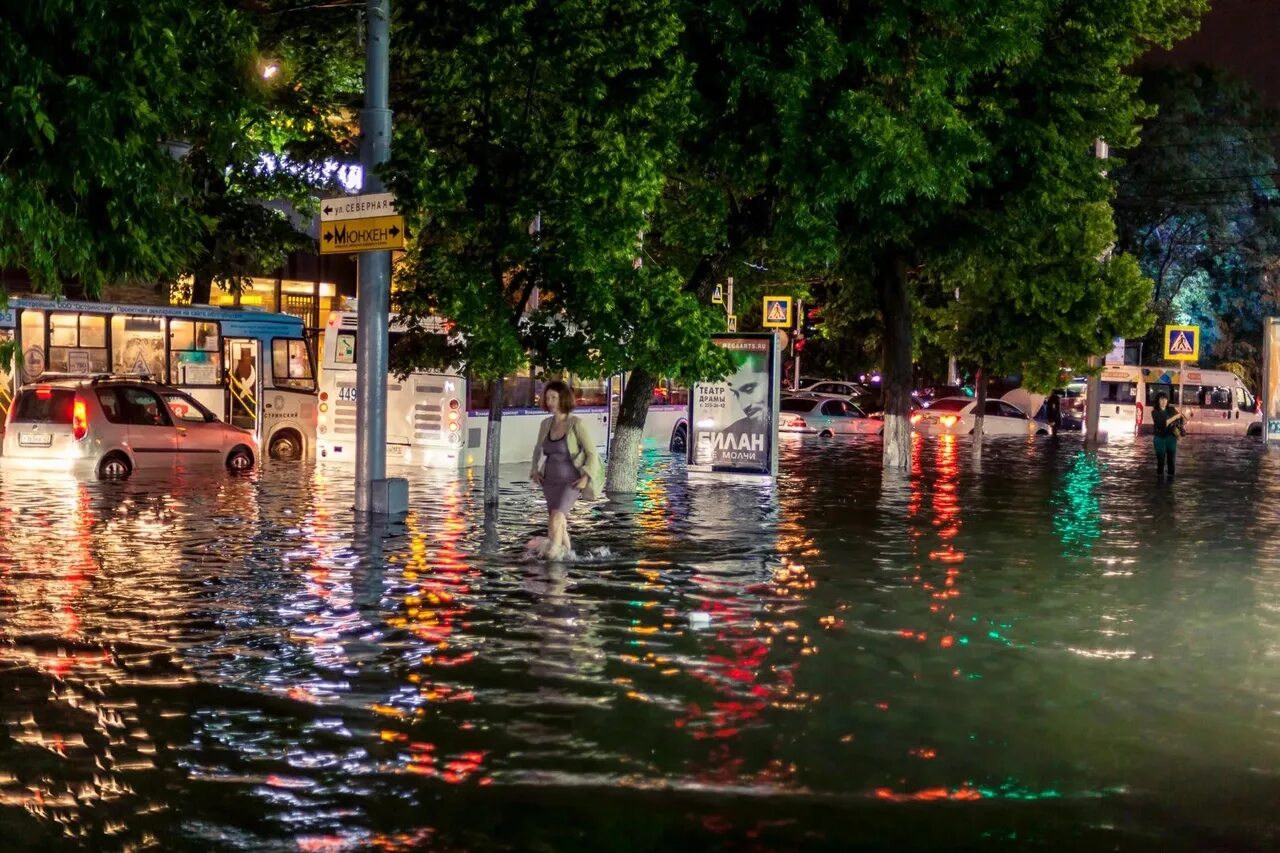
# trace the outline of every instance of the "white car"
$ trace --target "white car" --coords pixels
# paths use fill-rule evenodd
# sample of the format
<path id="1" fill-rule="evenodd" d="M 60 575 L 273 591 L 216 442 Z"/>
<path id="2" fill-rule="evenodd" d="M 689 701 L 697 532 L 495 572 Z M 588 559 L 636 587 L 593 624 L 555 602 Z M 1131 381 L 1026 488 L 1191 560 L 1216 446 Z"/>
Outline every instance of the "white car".
<path id="1" fill-rule="evenodd" d="M 932 402 L 927 409 L 922 409 L 913 413 L 911 419 L 913 430 L 926 435 L 968 435 L 974 430 L 977 399 L 968 397 L 949 397 Z M 1008 402 L 997 399 L 990 399 L 985 402 L 984 434 L 1015 436 L 1047 435 L 1049 431 L 1048 424 L 1032 419 L 1020 409 Z"/>
<path id="2" fill-rule="evenodd" d="M 782 399 L 780 405 L 779 432 L 811 434 L 827 437 L 843 434 L 879 435 L 883 429 L 883 421 L 870 418 L 854 404 L 837 398 L 814 396 L 795 396 Z"/>
<path id="3" fill-rule="evenodd" d="M 820 396 L 851 398 L 865 393 L 866 389 L 857 383 L 843 381 L 825 380 L 819 380 L 797 390 L 795 394 L 810 394 Z"/>
<path id="4" fill-rule="evenodd" d="M 259 449 L 252 433 L 224 422 L 185 392 L 143 378 L 105 377 L 55 377 L 22 387 L 11 402 L 3 442 L 3 464 L 7 467 L 83 469 L 103 479 L 125 479 L 137 469 L 181 467 L 200 462 L 223 466 L 235 473 L 251 469 L 256 463 Z"/>

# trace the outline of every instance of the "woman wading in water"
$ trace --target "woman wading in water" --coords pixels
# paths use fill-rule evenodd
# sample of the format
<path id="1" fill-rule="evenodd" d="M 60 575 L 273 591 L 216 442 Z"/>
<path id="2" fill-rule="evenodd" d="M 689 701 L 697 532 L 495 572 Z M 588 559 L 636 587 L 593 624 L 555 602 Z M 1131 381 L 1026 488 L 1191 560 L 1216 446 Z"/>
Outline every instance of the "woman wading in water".
<path id="1" fill-rule="evenodd" d="M 532 458 L 530 477 L 533 484 L 542 488 L 549 514 L 548 537 L 545 550 L 541 555 L 549 559 L 563 559 L 573 553 L 566 520 L 580 494 L 586 492 L 588 499 L 593 499 L 599 487 L 599 461 L 593 441 L 582 421 L 571 414 L 574 404 L 573 392 L 565 382 L 554 380 L 546 384 L 543 393 L 543 408 L 552 414 L 542 422 Z"/>

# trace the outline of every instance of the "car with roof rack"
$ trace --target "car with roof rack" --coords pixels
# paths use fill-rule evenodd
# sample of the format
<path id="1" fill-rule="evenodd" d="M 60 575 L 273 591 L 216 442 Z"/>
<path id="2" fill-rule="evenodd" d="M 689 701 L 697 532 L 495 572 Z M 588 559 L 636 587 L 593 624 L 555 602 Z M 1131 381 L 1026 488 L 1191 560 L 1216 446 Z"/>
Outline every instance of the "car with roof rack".
<path id="1" fill-rule="evenodd" d="M 216 464 L 236 473 L 251 470 L 258 461 L 258 445 L 251 431 L 225 423 L 199 401 L 182 390 L 136 375 L 45 373 L 38 381 L 21 386 L 10 405 L 3 442 L 2 466 L 46 469 L 54 467 L 88 471 L 103 479 L 125 479 L 138 470 L 184 468 L 197 463 Z"/>

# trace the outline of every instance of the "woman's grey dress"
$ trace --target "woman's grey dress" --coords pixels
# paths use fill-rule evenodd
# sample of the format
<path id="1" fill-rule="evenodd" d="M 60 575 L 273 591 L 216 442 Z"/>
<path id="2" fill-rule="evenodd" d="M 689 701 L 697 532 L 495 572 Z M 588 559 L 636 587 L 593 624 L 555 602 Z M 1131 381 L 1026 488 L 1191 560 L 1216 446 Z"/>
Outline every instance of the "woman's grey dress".
<path id="1" fill-rule="evenodd" d="M 542 487 L 548 510 L 569 513 L 580 494 L 580 490 L 573 485 L 581 476 L 571 459 L 566 438 L 552 439 L 548 433 L 543 443 L 542 447 L 545 458 Z"/>

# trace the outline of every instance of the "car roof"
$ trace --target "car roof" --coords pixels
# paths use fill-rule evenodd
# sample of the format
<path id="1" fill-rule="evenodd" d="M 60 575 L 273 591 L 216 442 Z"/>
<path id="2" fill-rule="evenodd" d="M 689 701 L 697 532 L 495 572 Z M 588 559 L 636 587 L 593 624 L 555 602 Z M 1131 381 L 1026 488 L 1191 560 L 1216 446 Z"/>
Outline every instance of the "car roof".
<path id="1" fill-rule="evenodd" d="M 86 374 L 55 374 L 45 373 L 35 381 L 24 383 L 18 390 L 26 390 L 38 387 L 53 387 L 73 389 L 89 385 L 93 386 L 138 385 L 167 390 L 178 390 L 173 387 L 147 377 L 134 375 Z"/>

